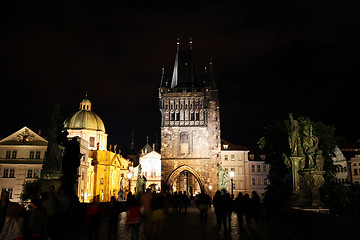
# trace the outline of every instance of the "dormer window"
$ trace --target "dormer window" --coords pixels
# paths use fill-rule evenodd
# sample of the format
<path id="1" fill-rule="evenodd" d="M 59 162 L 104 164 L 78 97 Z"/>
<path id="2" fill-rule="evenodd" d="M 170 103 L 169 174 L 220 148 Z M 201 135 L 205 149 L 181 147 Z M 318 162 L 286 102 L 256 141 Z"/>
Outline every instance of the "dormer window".
<path id="1" fill-rule="evenodd" d="M 223 147 L 223 149 L 227 150 L 229 146 L 230 145 L 224 144 Z"/>

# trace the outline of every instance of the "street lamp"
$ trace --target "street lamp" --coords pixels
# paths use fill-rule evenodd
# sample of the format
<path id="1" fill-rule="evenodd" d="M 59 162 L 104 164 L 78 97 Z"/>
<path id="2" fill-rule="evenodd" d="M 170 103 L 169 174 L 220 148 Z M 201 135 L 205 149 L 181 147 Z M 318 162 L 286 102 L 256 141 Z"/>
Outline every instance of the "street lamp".
<path id="1" fill-rule="evenodd" d="M 129 193 L 131 190 L 131 179 L 133 175 L 132 172 L 129 171 L 127 174 L 127 176 L 129 183 Z"/>
<path id="2" fill-rule="evenodd" d="M 230 173 L 229 171 L 229 175 L 231 179 L 231 199 L 234 199 L 233 188 L 233 178 L 235 174 L 232 170 Z"/>

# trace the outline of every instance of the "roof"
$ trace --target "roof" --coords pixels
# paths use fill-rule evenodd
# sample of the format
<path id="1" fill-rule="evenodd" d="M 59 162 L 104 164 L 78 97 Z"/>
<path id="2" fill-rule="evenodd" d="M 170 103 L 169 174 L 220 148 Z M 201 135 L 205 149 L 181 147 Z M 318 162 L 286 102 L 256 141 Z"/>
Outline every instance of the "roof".
<path id="1" fill-rule="evenodd" d="M 91 103 L 89 99 L 85 98 L 80 102 L 80 106 L 79 111 L 78 111 L 72 115 L 67 118 L 64 123 L 64 129 L 83 129 L 101 131 L 105 132 L 105 127 L 103 122 L 99 116 L 93 112 L 91 110 Z"/>
<path id="2" fill-rule="evenodd" d="M 250 150 L 245 147 L 241 145 L 239 145 L 233 144 L 225 140 L 221 139 L 221 150 L 245 150 L 243 151 Z"/>
<path id="3" fill-rule="evenodd" d="M 5 138 L 0 141 L 0 145 L 30 145 L 43 146 L 47 146 L 48 141 L 43 138 L 39 135 L 34 132 L 30 129 L 25 126 L 19 130 Z"/>
<path id="4" fill-rule="evenodd" d="M 212 65 L 210 62 L 209 72 L 206 68 L 205 75 L 204 79 L 199 79 L 196 73 L 195 68 L 194 60 L 192 50 L 192 40 L 190 40 L 190 50 L 179 50 L 179 41 L 177 44 L 177 51 L 174 66 L 172 78 L 170 88 L 185 88 L 204 87 L 208 87 L 213 90 L 217 89 L 213 76 L 212 71 Z M 161 87 L 167 87 L 167 83 L 164 80 L 164 69 L 162 69 Z"/>

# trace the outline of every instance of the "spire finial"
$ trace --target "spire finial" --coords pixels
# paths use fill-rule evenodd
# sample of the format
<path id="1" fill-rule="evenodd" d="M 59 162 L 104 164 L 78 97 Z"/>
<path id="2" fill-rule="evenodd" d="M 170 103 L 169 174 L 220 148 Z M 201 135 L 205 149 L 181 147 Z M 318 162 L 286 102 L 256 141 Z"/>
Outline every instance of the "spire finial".
<path id="1" fill-rule="evenodd" d="M 87 99 L 88 94 L 86 90 L 85 97 Z"/>
<path id="2" fill-rule="evenodd" d="M 180 39 L 181 38 L 177 38 L 177 49 L 179 52 Z"/>
<path id="3" fill-rule="evenodd" d="M 192 50 L 192 46 L 193 40 L 192 42 L 192 37 L 190 37 L 190 50 Z"/>
<path id="4" fill-rule="evenodd" d="M 146 137 L 147 143 L 148 144 L 149 137 L 148 136 Z"/>

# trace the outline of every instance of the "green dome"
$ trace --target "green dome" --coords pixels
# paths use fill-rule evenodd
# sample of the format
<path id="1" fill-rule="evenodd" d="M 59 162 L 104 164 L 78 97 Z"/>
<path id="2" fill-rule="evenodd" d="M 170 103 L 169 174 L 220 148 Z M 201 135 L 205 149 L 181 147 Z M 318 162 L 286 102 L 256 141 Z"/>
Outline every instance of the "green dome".
<path id="1" fill-rule="evenodd" d="M 100 117 L 96 114 L 91 111 L 87 110 L 80 110 L 74 114 L 66 119 L 64 123 L 64 129 L 84 129 L 101 131 L 105 132 L 105 129 L 104 124 Z"/>

